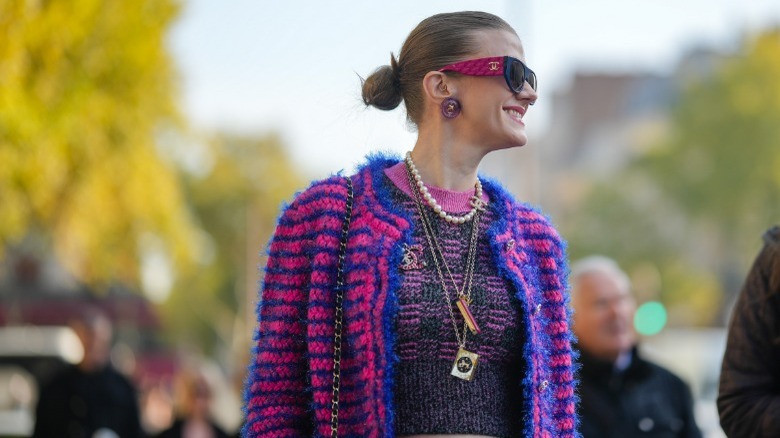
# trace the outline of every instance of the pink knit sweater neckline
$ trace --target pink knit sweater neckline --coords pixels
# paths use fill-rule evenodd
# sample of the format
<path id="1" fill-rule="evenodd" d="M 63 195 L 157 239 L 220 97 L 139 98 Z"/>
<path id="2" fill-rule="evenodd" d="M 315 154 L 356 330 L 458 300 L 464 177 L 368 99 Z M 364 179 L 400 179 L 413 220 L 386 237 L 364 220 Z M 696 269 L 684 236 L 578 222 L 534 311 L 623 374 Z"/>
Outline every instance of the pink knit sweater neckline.
<path id="1" fill-rule="evenodd" d="M 425 184 L 431 194 L 442 207 L 443 210 L 449 213 L 465 213 L 471 210 L 470 200 L 474 193 L 474 189 L 462 192 L 449 190 Z M 402 161 L 394 165 L 385 169 L 384 172 L 393 183 L 397 187 L 408 196 L 413 196 L 410 185 L 405 162 Z M 482 199 L 487 202 L 489 200 L 487 194 L 483 191 Z"/>

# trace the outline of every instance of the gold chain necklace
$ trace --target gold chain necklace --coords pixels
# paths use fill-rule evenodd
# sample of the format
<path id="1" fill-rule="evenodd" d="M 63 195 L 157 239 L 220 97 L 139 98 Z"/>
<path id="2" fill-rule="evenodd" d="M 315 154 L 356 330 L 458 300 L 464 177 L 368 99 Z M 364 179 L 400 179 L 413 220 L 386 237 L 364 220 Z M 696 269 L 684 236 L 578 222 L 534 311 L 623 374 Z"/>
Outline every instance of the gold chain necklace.
<path id="1" fill-rule="evenodd" d="M 415 185 L 411 169 L 407 162 L 406 168 L 415 203 L 423 225 L 423 229 L 431 251 L 434 263 L 443 291 L 445 302 L 451 318 L 459 347 L 452 370 L 450 375 L 469 381 L 473 380 L 479 355 L 466 350 L 467 328 L 474 334 L 478 334 L 480 330 L 469 308 L 471 301 L 471 295 L 476 256 L 477 237 L 479 228 L 479 221 L 480 215 L 478 211 L 474 213 L 468 251 L 463 287 L 459 289 L 438 242 L 435 237 L 432 225 L 424 210 L 420 196 L 414 189 Z M 441 268 L 443 264 L 458 296 L 456 304 L 464 320 L 464 325 L 462 335 L 458 329 L 449 292 L 447 287 L 447 283 Z M 438 262 L 441 257 L 441 264 Z"/>

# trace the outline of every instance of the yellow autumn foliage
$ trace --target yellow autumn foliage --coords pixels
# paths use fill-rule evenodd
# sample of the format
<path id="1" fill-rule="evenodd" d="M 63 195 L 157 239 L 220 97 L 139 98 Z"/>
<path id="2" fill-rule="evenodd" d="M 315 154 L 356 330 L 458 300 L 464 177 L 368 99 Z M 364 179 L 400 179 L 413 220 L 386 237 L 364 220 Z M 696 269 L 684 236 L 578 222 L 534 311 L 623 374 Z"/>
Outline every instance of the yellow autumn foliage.
<path id="1" fill-rule="evenodd" d="M 176 130 L 181 124 L 175 107 L 176 75 L 165 45 L 166 32 L 179 11 L 178 2 L 170 0 L 70 0 L 66 1 L 10 0 L 0 3 L 0 105 L 0 252 L 23 245 L 31 239 L 44 243 L 42 251 L 51 251 L 78 279 L 92 283 L 117 279 L 136 284 L 138 277 L 140 235 L 157 235 L 177 269 L 184 269 L 193 255 L 191 236 L 195 228 L 186 207 L 174 166 L 158 155 L 158 139 L 162 130 Z"/>

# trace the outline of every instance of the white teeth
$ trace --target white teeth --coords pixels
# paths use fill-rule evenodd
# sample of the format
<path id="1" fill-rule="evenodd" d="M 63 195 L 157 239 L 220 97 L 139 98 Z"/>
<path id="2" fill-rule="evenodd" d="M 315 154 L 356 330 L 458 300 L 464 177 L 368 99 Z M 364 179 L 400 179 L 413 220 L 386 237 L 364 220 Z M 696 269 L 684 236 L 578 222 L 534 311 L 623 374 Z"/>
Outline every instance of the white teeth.
<path id="1" fill-rule="evenodd" d="M 512 109 L 507 109 L 506 111 L 508 112 L 511 117 L 518 119 L 522 119 L 522 115 L 519 111 Z"/>

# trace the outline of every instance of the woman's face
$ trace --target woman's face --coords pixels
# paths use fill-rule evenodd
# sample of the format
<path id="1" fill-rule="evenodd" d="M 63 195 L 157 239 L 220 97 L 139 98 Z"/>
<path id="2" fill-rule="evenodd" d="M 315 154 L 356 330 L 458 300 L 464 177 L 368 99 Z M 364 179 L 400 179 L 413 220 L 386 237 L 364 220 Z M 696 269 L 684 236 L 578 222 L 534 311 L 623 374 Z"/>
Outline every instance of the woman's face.
<path id="1" fill-rule="evenodd" d="M 461 101 L 462 109 L 459 122 L 468 141 L 486 148 L 488 151 L 526 145 L 528 139 L 523 118 L 530 106 L 537 98 L 536 92 L 526 83 L 521 93 L 515 93 L 509 89 L 503 76 L 471 76 L 460 75 L 452 78 L 458 84 L 455 98 Z M 512 56 L 525 62 L 523 48 L 517 36 L 511 32 L 500 30 L 478 31 L 475 36 L 476 42 L 481 49 L 470 58 L 477 58 L 499 56 Z"/>

